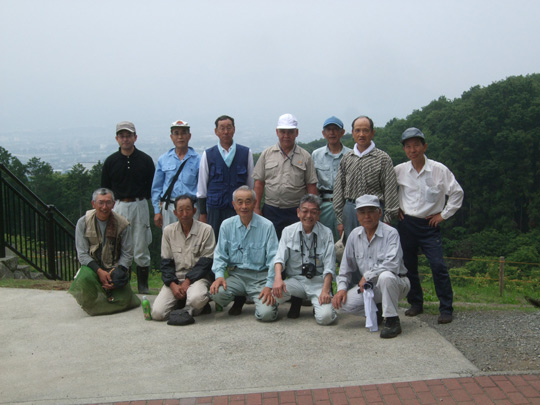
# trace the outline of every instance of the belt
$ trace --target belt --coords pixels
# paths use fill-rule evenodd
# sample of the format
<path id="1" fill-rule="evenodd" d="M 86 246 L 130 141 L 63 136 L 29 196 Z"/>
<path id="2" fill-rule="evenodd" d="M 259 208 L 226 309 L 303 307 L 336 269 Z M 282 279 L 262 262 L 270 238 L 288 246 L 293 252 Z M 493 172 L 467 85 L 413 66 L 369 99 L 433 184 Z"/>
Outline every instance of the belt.
<path id="1" fill-rule="evenodd" d="M 333 200 L 333 198 L 322 198 L 322 202 L 332 202 Z"/>
<path id="2" fill-rule="evenodd" d="M 119 201 L 124 202 L 132 202 L 145 200 L 145 198 L 133 197 L 126 197 L 128 198 L 123 198 L 119 199 Z"/>

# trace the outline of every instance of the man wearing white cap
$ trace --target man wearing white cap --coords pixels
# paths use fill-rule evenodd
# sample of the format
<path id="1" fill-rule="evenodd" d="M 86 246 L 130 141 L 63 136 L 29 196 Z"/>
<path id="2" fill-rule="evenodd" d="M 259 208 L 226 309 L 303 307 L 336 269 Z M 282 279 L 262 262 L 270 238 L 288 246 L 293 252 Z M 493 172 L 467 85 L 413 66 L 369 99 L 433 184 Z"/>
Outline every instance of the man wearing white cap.
<path id="1" fill-rule="evenodd" d="M 160 157 L 157 164 L 152 186 L 152 204 L 155 212 L 154 221 L 156 226 L 160 228 L 177 221 L 174 211 L 174 202 L 175 198 L 181 195 L 187 195 L 196 199 L 200 157 L 189 144 L 191 138 L 190 127 L 188 123 L 179 119 L 171 124 L 171 132 L 170 137 L 175 147 L 171 149 Z"/>
<path id="2" fill-rule="evenodd" d="M 317 188 L 322 201 L 320 217 L 320 222 L 332 230 L 335 242 L 339 239 L 339 234 L 337 228 L 337 221 L 333 205 L 333 189 L 337 173 L 341 160 L 351 149 L 345 146 L 341 143 L 341 139 L 345 133 L 343 122 L 339 118 L 332 116 L 324 121 L 322 133 L 328 144 L 313 151 L 312 156 L 318 179 Z"/>
<path id="3" fill-rule="evenodd" d="M 134 124 L 128 121 L 122 121 L 116 125 L 116 140 L 119 145 L 119 150 L 108 157 L 104 162 L 101 179 L 101 186 L 112 190 L 117 200 L 113 210 L 128 220 L 130 224 L 129 230 L 132 234 L 133 246 L 133 257 L 136 265 L 138 292 L 142 294 L 149 294 L 148 280 L 150 265 L 150 253 L 148 247 L 152 240 L 149 219 L 149 211 L 147 199 L 151 198 L 151 188 L 155 169 L 153 161 L 150 156 L 136 148 L 137 135 Z"/>
<path id="4" fill-rule="evenodd" d="M 397 230 L 380 221 L 382 214 L 381 206 L 377 197 L 373 195 L 364 195 L 356 199 L 355 208 L 360 226 L 354 229 L 349 235 L 339 273 L 337 278 L 338 290 L 332 301 L 334 307 L 338 312 L 364 314 L 364 292 L 369 289 L 373 290 L 375 303 L 382 303 L 382 315 L 384 319 L 384 324 L 380 334 L 380 338 L 393 338 L 402 332 L 398 312 L 398 301 L 406 296 L 410 288 L 410 283 L 407 277 L 407 270 L 403 263 L 401 246 Z M 353 273 L 359 273 L 361 279 L 358 285 L 347 291 Z"/>
<path id="5" fill-rule="evenodd" d="M 423 312 L 423 294 L 418 271 L 418 248 L 420 247 L 430 263 L 436 292 L 440 302 L 438 323 L 442 324 L 451 323 L 453 314 L 453 293 L 448 269 L 444 261 L 439 224 L 451 217 L 461 206 L 464 194 L 462 189 L 449 169 L 441 163 L 428 159 L 425 155 L 427 148 L 424 135 L 419 129 L 412 127 L 403 132 L 401 141 L 405 152 L 410 161 L 396 166 L 395 170 L 399 187 L 398 193 L 400 206 L 398 230 L 400 235 L 405 264 L 408 270 L 408 276 L 411 283 L 411 290 L 408 295 L 408 301 L 411 307 L 404 313 L 408 316 L 415 316 Z"/>

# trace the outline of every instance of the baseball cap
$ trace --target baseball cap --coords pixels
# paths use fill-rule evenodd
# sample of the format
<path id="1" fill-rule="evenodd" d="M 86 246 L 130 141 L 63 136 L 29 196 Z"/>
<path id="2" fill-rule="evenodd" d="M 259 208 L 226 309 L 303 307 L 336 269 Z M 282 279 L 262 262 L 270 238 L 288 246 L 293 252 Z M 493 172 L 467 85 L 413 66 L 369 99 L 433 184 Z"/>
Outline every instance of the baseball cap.
<path id="1" fill-rule="evenodd" d="M 380 208 L 380 203 L 378 197 L 374 195 L 365 194 L 355 200 L 355 209 L 358 209 L 364 207 L 375 207 Z"/>
<path id="2" fill-rule="evenodd" d="M 295 116 L 291 114 L 284 114 L 279 117 L 277 125 L 277 129 L 297 129 L 298 125 L 297 120 Z"/>
<path id="3" fill-rule="evenodd" d="M 190 128 L 190 126 L 188 122 L 180 120 L 176 121 L 171 124 L 171 129 L 177 127 L 181 127 Z"/>
<path id="4" fill-rule="evenodd" d="M 345 128 L 344 127 L 343 122 L 338 118 L 334 116 L 329 117 L 331 118 L 326 119 L 323 125 L 323 129 L 327 126 L 332 124 L 336 125 L 341 129 Z"/>
<path id="5" fill-rule="evenodd" d="M 414 127 L 413 127 L 406 129 L 402 134 L 401 141 L 402 145 L 407 139 L 414 138 L 420 138 L 424 140 L 425 140 L 425 136 L 424 135 L 420 130 Z"/>
<path id="6" fill-rule="evenodd" d="M 136 133 L 135 127 L 133 123 L 128 121 L 121 121 L 123 122 L 119 122 L 116 126 L 116 133 L 120 132 L 122 130 L 126 130 L 132 133 Z"/>

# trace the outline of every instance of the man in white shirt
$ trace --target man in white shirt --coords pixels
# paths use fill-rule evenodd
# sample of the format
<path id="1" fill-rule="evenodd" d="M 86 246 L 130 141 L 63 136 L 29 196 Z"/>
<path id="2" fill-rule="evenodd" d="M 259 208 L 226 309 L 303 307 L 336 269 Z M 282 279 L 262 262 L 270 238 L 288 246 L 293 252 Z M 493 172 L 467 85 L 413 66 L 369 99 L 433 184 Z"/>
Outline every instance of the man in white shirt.
<path id="1" fill-rule="evenodd" d="M 398 195 L 400 208 L 398 229 L 400 236 L 404 262 L 408 272 L 411 288 L 407 298 L 411 306 L 406 312 L 406 316 L 415 316 L 423 312 L 423 295 L 418 272 L 418 248 L 420 247 L 430 263 L 436 292 L 440 302 L 438 323 L 443 324 L 452 322 L 452 311 L 453 293 L 448 269 L 443 259 L 443 251 L 439 224 L 449 218 L 461 207 L 464 193 L 451 171 L 441 163 L 428 159 L 425 155 L 427 148 L 424 135 L 418 128 L 409 128 L 403 132 L 401 141 L 405 152 L 410 161 L 396 166 L 395 170 L 399 187 Z"/>

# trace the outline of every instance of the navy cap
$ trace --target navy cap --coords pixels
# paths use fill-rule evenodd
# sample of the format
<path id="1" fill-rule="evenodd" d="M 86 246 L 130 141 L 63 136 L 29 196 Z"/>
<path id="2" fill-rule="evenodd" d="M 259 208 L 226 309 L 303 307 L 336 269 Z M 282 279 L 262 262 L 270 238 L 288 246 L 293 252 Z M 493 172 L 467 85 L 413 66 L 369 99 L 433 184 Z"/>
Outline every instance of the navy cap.
<path id="1" fill-rule="evenodd" d="M 418 129 L 414 127 L 413 127 L 406 129 L 402 134 L 401 141 L 402 145 L 407 139 L 414 138 L 420 138 L 424 140 L 425 140 L 425 137 L 423 133 Z"/>
<path id="2" fill-rule="evenodd" d="M 343 129 L 344 127 L 343 122 L 338 118 L 334 116 L 330 117 L 331 118 L 326 119 L 323 125 L 323 129 L 327 126 L 333 124 L 337 125 L 340 129 Z"/>

